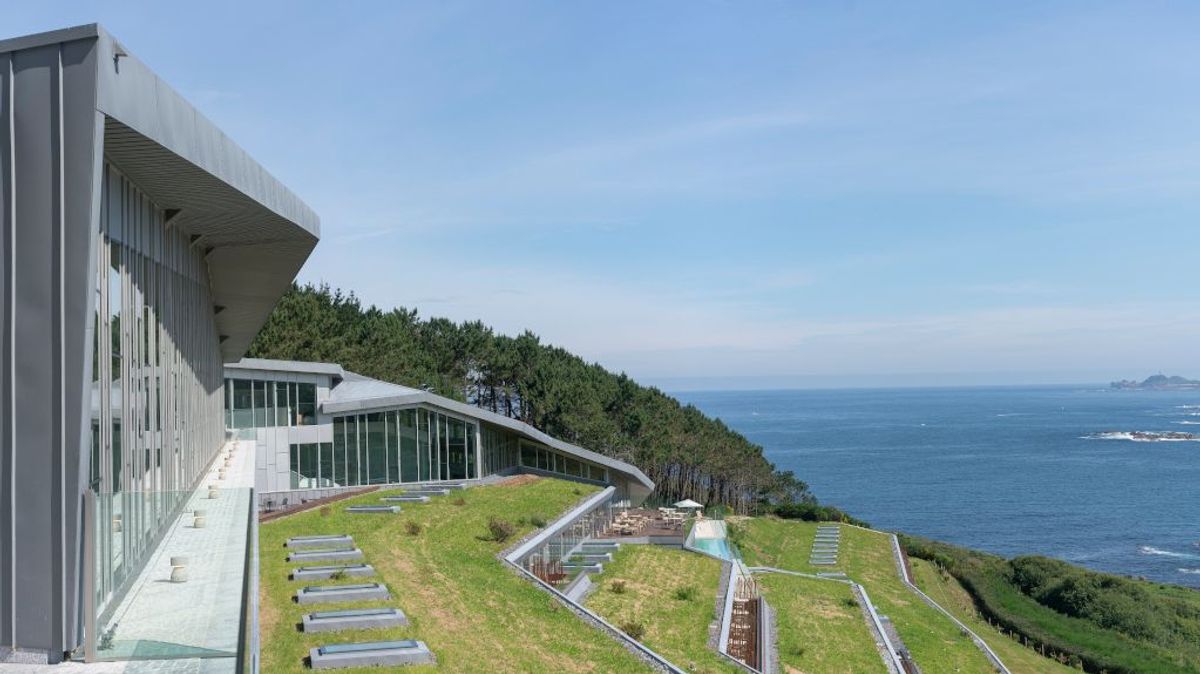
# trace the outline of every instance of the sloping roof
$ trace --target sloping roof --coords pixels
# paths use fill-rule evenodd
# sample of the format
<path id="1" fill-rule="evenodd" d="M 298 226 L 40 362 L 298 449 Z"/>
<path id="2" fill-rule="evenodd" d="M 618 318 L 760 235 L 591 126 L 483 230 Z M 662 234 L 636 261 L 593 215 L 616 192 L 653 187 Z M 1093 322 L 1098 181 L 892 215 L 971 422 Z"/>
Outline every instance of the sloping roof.
<path id="1" fill-rule="evenodd" d="M 551 436 L 524 422 L 471 405 L 425 391 L 374 379 L 345 369 L 340 364 L 282 360 L 243 358 L 238 362 L 225 365 L 227 370 L 324 374 L 334 377 L 333 386 L 328 397 L 320 405 L 321 411 L 327 414 L 355 413 L 421 405 L 440 408 L 475 420 L 504 428 L 530 440 L 629 476 L 649 490 L 653 489 L 654 483 L 634 465 L 586 449 Z"/>
<path id="2" fill-rule="evenodd" d="M 243 358 L 237 362 L 224 364 L 226 369 L 241 370 L 318 374 L 329 375 L 343 379 L 347 373 L 339 364 L 252 358 Z"/>
<path id="3" fill-rule="evenodd" d="M 400 396 L 409 396 L 424 393 L 420 390 L 377 380 L 351 372 L 345 371 L 342 381 L 333 388 L 325 402 L 324 406 L 345 402 L 352 403 L 358 401 Z"/>
<path id="4" fill-rule="evenodd" d="M 326 414 L 351 413 L 425 404 L 443 409 L 483 422 L 502 427 L 538 443 L 630 476 L 648 489 L 653 489 L 654 483 L 634 465 L 594 452 L 551 436 L 524 422 L 469 404 L 424 391 L 379 381 L 347 371 L 345 379 L 332 390 L 330 397 L 320 406 Z"/>

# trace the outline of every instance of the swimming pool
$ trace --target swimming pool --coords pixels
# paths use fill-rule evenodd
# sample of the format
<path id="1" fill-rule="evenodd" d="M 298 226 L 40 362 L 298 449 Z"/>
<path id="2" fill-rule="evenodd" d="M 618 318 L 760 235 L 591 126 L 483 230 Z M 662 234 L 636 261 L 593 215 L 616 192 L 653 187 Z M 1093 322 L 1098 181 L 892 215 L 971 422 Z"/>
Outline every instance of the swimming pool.
<path id="1" fill-rule="evenodd" d="M 714 520 L 701 520 L 695 524 L 693 531 L 694 535 L 692 542 L 693 547 L 711 555 L 727 560 L 735 559 L 735 555 L 726 538 L 726 529 L 724 521 Z"/>
<path id="2" fill-rule="evenodd" d="M 733 559 L 732 553 L 727 542 L 724 538 L 696 538 L 693 542 L 694 547 L 707 553 L 727 560 Z"/>

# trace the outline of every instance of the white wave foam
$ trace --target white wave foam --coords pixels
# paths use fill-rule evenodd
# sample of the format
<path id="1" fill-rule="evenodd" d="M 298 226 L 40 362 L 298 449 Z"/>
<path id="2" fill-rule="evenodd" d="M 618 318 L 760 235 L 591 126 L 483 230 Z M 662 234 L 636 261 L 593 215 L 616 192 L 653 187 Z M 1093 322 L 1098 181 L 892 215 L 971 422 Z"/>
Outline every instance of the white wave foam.
<path id="1" fill-rule="evenodd" d="M 1113 440 L 1123 440 L 1137 442 L 1173 442 L 1200 441 L 1200 435 L 1175 431 L 1168 432 L 1150 431 L 1115 431 L 1113 432 L 1103 432 L 1082 436 L 1082 439 Z"/>
<path id="2" fill-rule="evenodd" d="M 1177 421 L 1173 423 L 1183 425 L 1200 425 L 1200 421 L 1194 421 L 1185 420 L 1181 421 Z"/>
<path id="3" fill-rule="evenodd" d="M 1186 574 L 1200 575 L 1200 568 L 1184 568 L 1182 567 L 1177 569 L 1178 572 Z"/>
<path id="4" fill-rule="evenodd" d="M 1178 405 L 1177 404 L 1176 409 L 1200 409 L 1200 405 Z"/>
<path id="5" fill-rule="evenodd" d="M 1149 555 L 1164 556 L 1189 559 L 1200 559 L 1200 555 L 1165 550 L 1151 546 L 1140 546 L 1138 551 L 1142 554 Z"/>

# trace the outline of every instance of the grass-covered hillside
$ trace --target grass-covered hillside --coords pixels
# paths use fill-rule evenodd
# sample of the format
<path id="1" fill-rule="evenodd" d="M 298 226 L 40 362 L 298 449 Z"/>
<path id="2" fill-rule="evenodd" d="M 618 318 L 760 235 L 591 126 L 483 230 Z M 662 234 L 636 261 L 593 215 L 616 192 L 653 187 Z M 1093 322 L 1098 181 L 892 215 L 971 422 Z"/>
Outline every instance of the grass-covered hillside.
<path id="1" fill-rule="evenodd" d="M 901 538 L 909 555 L 927 560 L 952 575 L 972 596 L 976 609 L 989 620 L 1016 634 L 1039 649 L 1059 655 L 1091 672 L 1158 674 L 1200 672 L 1200 592 L 1181 587 L 1137 580 L 1092 571 L 1044 557 L 1019 557 L 1011 560 L 950 545 L 912 537 Z"/>
<path id="2" fill-rule="evenodd" d="M 554 519 L 594 489 L 560 480 L 522 478 L 511 483 L 469 489 L 422 504 L 406 504 L 398 515 L 350 515 L 343 508 L 354 503 L 375 503 L 388 492 L 378 492 L 330 505 L 328 517 L 317 509 L 263 524 L 260 528 L 260 615 L 262 671 L 278 674 L 307 671 L 303 659 L 311 647 L 327 643 L 410 638 L 425 641 L 439 661 L 436 668 L 422 667 L 411 671 L 478 672 L 644 672 L 648 667 L 614 640 L 594 629 L 498 560 L 495 555 L 508 544 L 489 540 L 489 518 L 501 518 L 515 525 L 514 539 L 533 530 L 529 522 Z M 286 561 L 285 541 L 292 536 L 349 533 L 379 574 L 374 578 L 297 582 L 289 580 L 289 572 L 297 565 Z M 411 624 L 401 629 L 352 631 L 310 635 L 298 631 L 301 615 L 312 610 L 395 606 L 406 612 Z M 292 598 L 300 586 L 375 581 L 387 584 L 392 600 L 311 606 L 298 606 Z M 379 672 L 378 667 L 343 671 Z"/>
<path id="3" fill-rule="evenodd" d="M 1048 674 L 1073 674 L 1079 670 L 1044 656 L 1034 649 L 1026 646 L 1015 635 L 1003 633 L 1001 629 L 990 624 L 979 614 L 970 595 L 952 575 L 929 561 L 911 557 L 910 562 L 915 583 L 919 588 L 975 631 L 998 655 L 1013 672 L 1021 674 L 1043 673 Z"/>
<path id="4" fill-rule="evenodd" d="M 780 574 L 763 574 L 757 578 L 761 589 L 776 614 L 779 660 L 785 672 L 802 672 L 809 674 L 881 674 L 888 672 L 848 584 Z"/>
<path id="5" fill-rule="evenodd" d="M 897 573 L 889 536 L 885 533 L 849 526 L 842 526 L 842 539 L 838 562 L 835 567 L 812 567 L 808 562 L 817 524 L 766 518 L 751 518 L 740 522 L 734 527 L 735 537 L 747 563 L 752 566 L 768 566 L 809 573 L 837 570 L 864 586 L 879 611 L 891 618 L 902 638 L 925 674 L 953 674 L 959 672 L 989 672 L 991 668 L 982 652 L 947 618 L 922 602 L 902 583 Z M 781 614 L 778 620 L 783 621 L 787 618 Z"/>
<path id="6" fill-rule="evenodd" d="M 640 545 L 624 545 L 616 554 L 613 562 L 605 565 L 603 573 L 595 577 L 598 587 L 587 599 L 586 606 L 611 623 L 623 628 L 628 633 L 640 636 L 640 641 L 687 671 L 699 674 L 736 673 L 742 671 L 707 646 L 709 630 L 716 618 L 715 601 L 720 581 L 722 563 L 712 558 L 678 549 Z"/>

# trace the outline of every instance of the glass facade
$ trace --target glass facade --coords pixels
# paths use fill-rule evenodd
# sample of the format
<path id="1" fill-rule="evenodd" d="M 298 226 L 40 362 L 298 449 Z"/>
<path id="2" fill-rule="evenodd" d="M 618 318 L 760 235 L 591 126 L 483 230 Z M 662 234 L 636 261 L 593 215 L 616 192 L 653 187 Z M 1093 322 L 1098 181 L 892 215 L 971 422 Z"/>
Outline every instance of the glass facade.
<path id="1" fill-rule="evenodd" d="M 317 419 L 316 384 L 252 379 L 226 378 L 224 386 L 225 423 L 227 428 L 240 430 L 254 428 L 298 426 L 315 425 Z"/>
<path id="2" fill-rule="evenodd" d="M 95 605 L 102 610 L 151 551 L 155 540 L 173 519 L 197 476 L 219 449 L 224 439 L 221 410 L 222 362 L 203 252 L 193 248 L 186 233 L 163 226 L 163 211 L 107 162 L 102 177 L 99 245 L 95 247 L 96 265 L 92 371 L 90 488 L 97 494 L 95 542 Z"/>
<path id="3" fill-rule="evenodd" d="M 337 486 L 332 473 L 332 443 L 303 443 L 290 445 L 290 485 L 292 489 L 302 489 Z"/>
<path id="4" fill-rule="evenodd" d="M 551 473 L 598 482 L 607 482 L 607 473 L 604 467 L 531 443 L 520 441 L 519 462 L 521 466 Z"/>
<path id="5" fill-rule="evenodd" d="M 519 442 L 516 436 L 484 425 L 481 432 L 482 453 L 482 473 L 485 477 L 520 465 L 518 453 L 519 449 Z"/>
<path id="6" fill-rule="evenodd" d="M 293 486 L 307 478 L 316 479 L 319 486 L 351 486 L 435 480 L 464 480 L 478 477 L 476 462 L 476 424 L 424 408 L 385 411 L 333 417 L 333 443 L 322 444 L 315 462 L 322 468 L 317 476 L 303 472 L 305 465 L 294 451 L 291 466 Z"/>

